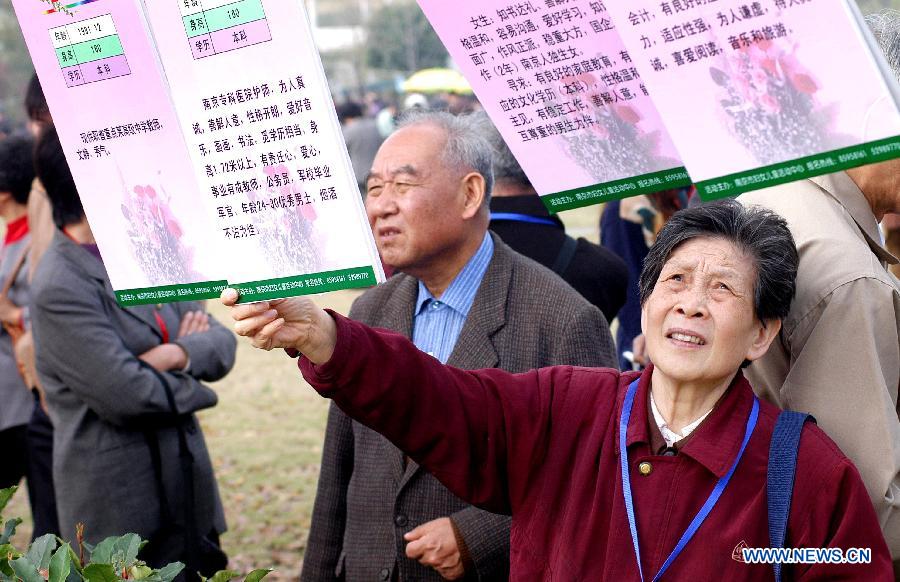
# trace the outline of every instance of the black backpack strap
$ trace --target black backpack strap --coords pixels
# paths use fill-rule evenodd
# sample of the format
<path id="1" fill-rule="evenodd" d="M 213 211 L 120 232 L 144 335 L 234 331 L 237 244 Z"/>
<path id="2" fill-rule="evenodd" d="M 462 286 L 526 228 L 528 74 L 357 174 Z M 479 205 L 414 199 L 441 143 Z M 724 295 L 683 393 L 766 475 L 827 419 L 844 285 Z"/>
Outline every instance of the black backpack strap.
<path id="1" fill-rule="evenodd" d="M 771 548 L 780 548 L 784 546 L 793 490 L 800 436 L 806 421 L 816 422 L 810 414 L 782 410 L 778 418 L 771 438 L 767 472 L 767 492 L 768 520 Z M 781 563 L 774 563 L 775 581 L 781 582 Z"/>
<path id="2" fill-rule="evenodd" d="M 570 236 L 566 235 L 562 246 L 551 269 L 558 275 L 562 276 L 569 266 L 575 254 L 577 247 L 577 241 Z"/>

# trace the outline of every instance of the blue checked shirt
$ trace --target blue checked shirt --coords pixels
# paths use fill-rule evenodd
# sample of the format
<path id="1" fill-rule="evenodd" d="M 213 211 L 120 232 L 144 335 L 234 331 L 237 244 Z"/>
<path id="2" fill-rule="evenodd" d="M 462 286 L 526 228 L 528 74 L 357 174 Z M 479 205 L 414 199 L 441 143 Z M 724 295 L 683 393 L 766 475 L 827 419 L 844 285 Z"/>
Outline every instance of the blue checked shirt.
<path id="1" fill-rule="evenodd" d="M 447 362 L 463 328 L 474 299 L 494 252 L 494 244 L 490 234 L 486 233 L 484 240 L 478 250 L 463 268 L 439 299 L 435 298 L 419 280 L 413 331 L 413 342 L 419 349 L 432 355 L 443 363 Z"/>

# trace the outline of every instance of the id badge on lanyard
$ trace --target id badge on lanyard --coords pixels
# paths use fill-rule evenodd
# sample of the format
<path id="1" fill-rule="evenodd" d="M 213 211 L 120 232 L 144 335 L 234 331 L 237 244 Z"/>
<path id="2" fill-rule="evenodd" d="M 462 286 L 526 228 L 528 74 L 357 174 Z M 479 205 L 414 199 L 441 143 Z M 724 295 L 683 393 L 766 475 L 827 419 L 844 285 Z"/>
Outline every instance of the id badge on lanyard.
<path id="1" fill-rule="evenodd" d="M 706 501 L 697 513 L 660 569 L 652 579 L 655 582 L 659 580 L 690 541 L 719 500 L 735 471 L 740 461 L 757 423 L 759 410 L 759 399 L 754 396 L 753 405 L 747 420 L 744 437 L 741 446 L 729 471 L 719 479 Z M 627 430 L 639 381 L 637 378 L 628 388 L 622 410 L 619 427 L 619 440 L 622 488 L 631 535 L 641 581 L 645 580 L 642 568 L 639 539 L 636 525 L 635 510 L 630 481 L 629 466 L 626 443 L 627 439 Z"/>

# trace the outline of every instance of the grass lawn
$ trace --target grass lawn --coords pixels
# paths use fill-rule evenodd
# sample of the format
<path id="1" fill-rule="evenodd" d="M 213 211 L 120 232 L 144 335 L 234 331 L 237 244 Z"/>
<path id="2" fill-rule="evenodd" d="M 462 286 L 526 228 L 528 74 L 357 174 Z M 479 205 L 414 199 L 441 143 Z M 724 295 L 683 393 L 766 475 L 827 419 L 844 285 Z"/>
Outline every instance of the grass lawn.
<path id="1" fill-rule="evenodd" d="M 294 580 L 298 577 L 309 528 L 318 475 L 328 405 L 303 382 L 294 362 L 280 351 L 269 353 L 254 349 L 245 341 L 238 341 L 237 365 L 226 379 L 213 385 L 220 397 L 218 406 L 200 415 L 218 479 L 229 528 L 222 541 L 231 560 L 231 568 L 244 572 L 259 567 L 274 567 L 277 571 L 270 578 L 274 580 Z M 564 212 L 560 215 L 572 235 L 597 240 L 598 206 Z M 16 496 L 4 515 L 27 517 L 19 531 L 15 541 L 22 548 L 30 535 L 29 511 L 24 488 Z M 316 299 L 319 304 L 346 314 L 359 291 L 335 292 Z M 216 302 L 210 302 L 210 311 L 227 326 L 231 325 L 227 312 Z"/>

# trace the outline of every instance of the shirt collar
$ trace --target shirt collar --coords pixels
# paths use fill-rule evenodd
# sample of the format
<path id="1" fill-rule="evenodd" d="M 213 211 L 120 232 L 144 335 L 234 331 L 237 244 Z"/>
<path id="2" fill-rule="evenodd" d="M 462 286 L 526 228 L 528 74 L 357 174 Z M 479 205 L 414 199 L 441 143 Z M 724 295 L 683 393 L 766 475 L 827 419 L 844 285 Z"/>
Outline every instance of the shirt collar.
<path id="1" fill-rule="evenodd" d="M 6 227 L 6 233 L 4 243 L 4 245 L 9 245 L 19 241 L 29 233 L 29 227 L 27 215 L 25 215 L 8 223 Z"/>
<path id="2" fill-rule="evenodd" d="M 673 446 L 677 442 L 689 436 L 706 418 L 712 410 L 711 409 L 701 416 L 681 429 L 680 433 L 670 429 L 667 422 L 658 409 L 651 389 L 650 398 L 651 410 L 655 423 L 659 429 L 661 434 L 669 447 Z"/>
<path id="3" fill-rule="evenodd" d="M 440 297 L 439 301 L 456 311 L 464 317 L 467 317 L 482 279 L 493 256 L 494 248 L 494 243 L 489 233 L 485 233 L 484 239 L 476 252 L 469 260 Z M 421 280 L 418 280 L 418 292 L 414 314 L 419 315 L 427 303 L 436 299 Z"/>
<path id="4" fill-rule="evenodd" d="M 751 387 L 740 371 L 703 423 L 695 431 L 679 452 L 692 458 L 716 476 L 720 478 L 726 474 L 733 463 L 742 442 L 747 420 L 751 410 L 754 396 Z M 650 393 L 650 380 L 654 366 L 650 365 L 641 374 L 634 406 L 627 431 L 627 448 L 643 442 L 649 448 L 651 441 L 649 432 L 650 408 L 647 404 Z M 625 391 L 621 390 L 618 404 L 616 422 L 620 417 Z M 616 431 L 615 444 L 618 455 L 618 431 Z"/>
<path id="5" fill-rule="evenodd" d="M 833 198 L 848 212 L 863 234 L 872 252 L 889 264 L 898 264 L 900 260 L 884 248 L 878 224 L 870 206 L 862 192 L 846 172 L 840 172 L 811 178 L 809 179 L 824 190 Z"/>

